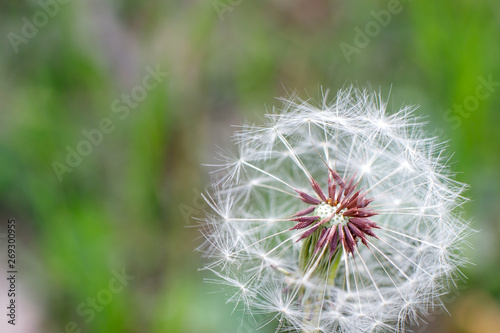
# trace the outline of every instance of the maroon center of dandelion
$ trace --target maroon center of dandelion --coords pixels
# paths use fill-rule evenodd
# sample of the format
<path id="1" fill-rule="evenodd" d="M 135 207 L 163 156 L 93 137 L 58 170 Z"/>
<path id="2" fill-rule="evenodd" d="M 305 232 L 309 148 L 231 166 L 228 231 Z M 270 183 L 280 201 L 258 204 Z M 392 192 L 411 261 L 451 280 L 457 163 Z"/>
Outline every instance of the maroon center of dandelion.
<path id="1" fill-rule="evenodd" d="M 353 253 L 356 248 L 358 240 L 368 247 L 367 236 L 378 238 L 371 229 L 380 228 L 369 218 L 377 214 L 372 210 L 367 208 L 374 198 L 366 198 L 366 194 L 355 190 L 358 184 L 354 184 L 354 175 L 346 182 L 333 170 L 329 168 L 328 181 L 328 197 L 322 190 L 318 183 L 312 178 L 310 179 L 312 188 L 317 195 L 317 198 L 299 190 L 295 190 L 299 195 L 301 200 L 311 206 L 296 213 L 290 221 L 299 222 L 289 230 L 307 229 L 302 234 L 299 240 L 309 237 L 320 228 L 320 235 L 315 246 L 315 253 L 328 245 L 331 257 L 335 252 L 340 244 L 348 254 Z"/>

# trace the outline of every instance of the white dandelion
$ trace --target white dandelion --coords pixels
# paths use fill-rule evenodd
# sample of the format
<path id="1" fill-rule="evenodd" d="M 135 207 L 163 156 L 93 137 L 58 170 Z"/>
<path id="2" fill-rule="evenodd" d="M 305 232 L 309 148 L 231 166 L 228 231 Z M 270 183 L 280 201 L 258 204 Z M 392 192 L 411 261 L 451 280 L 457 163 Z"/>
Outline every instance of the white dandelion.
<path id="1" fill-rule="evenodd" d="M 393 114 L 386 113 L 386 104 L 373 92 L 350 88 L 339 92 L 334 101 L 328 102 L 326 93 L 320 106 L 294 98 L 285 100 L 282 109 L 267 115 L 267 123 L 261 126 L 247 125 L 235 134 L 237 155 L 221 154 L 221 162 L 214 172 L 213 192 L 205 197 L 212 210 L 203 222 L 203 231 L 206 241 L 203 248 L 210 260 L 205 268 L 213 272 L 215 281 L 228 287 L 230 301 L 243 304 L 250 315 L 269 314 L 280 323 L 278 331 L 318 332 L 403 332 L 411 324 L 421 322 L 426 313 L 442 305 L 438 298 L 449 291 L 449 286 L 460 273 L 459 267 L 467 262 L 460 250 L 469 231 L 469 223 L 463 219 L 459 207 L 467 200 L 461 195 L 466 186 L 454 180 L 443 153 L 444 145 L 424 136 L 421 122 L 412 113 L 414 108 L 408 106 Z"/>

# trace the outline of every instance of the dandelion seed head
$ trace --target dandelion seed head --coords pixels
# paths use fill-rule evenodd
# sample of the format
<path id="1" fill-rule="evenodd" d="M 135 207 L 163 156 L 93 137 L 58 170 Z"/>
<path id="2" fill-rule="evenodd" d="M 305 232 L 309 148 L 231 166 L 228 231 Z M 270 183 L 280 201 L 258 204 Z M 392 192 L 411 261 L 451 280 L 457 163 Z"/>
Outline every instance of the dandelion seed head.
<path id="1" fill-rule="evenodd" d="M 232 288 L 228 300 L 243 304 L 251 316 L 273 313 L 280 323 L 278 330 L 309 332 L 402 332 L 413 323 L 421 323 L 426 313 L 442 305 L 439 297 L 447 293 L 450 283 L 459 276 L 458 268 L 469 261 L 462 254 L 464 239 L 472 231 L 460 210 L 465 200 L 463 195 L 466 185 L 456 182 L 446 163 L 445 146 L 425 136 L 420 119 L 413 115 L 414 107 L 405 107 L 395 112 L 388 112 L 380 96 L 370 91 L 350 88 L 338 92 L 335 99 L 329 100 L 326 95 L 319 104 L 294 98 L 284 99 L 282 109 L 273 109 L 264 125 L 245 125 L 235 134 L 236 154 L 220 153 L 220 163 L 213 166 L 213 191 L 205 197 L 211 209 L 202 225 L 205 242 L 202 248 L 208 258 L 207 268 L 224 288 Z"/>

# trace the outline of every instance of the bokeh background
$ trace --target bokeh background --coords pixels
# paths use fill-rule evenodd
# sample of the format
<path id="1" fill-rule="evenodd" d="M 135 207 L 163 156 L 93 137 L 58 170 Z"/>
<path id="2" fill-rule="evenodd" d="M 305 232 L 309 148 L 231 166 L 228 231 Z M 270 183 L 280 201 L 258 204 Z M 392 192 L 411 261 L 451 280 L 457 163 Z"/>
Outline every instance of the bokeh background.
<path id="1" fill-rule="evenodd" d="M 17 219 L 18 271 L 18 315 L 16 328 L 8 325 L 2 310 L 0 332 L 246 333 L 254 331 L 254 324 L 226 302 L 220 286 L 203 283 L 208 274 L 197 269 L 204 264 L 200 254 L 194 250 L 201 242 L 194 218 L 202 216 L 205 206 L 199 195 L 209 183 L 208 170 L 201 164 L 213 162 L 217 146 L 228 147 L 234 125 L 247 121 L 259 122 L 269 108 L 280 103 L 275 98 L 294 92 L 304 98 L 319 98 L 321 87 L 335 91 L 347 84 L 370 85 L 388 99 L 392 111 L 404 104 L 419 104 L 418 115 L 427 116 L 429 133 L 449 141 L 452 166 L 460 181 L 470 184 L 466 213 L 480 232 L 469 240 L 473 248 L 466 251 L 474 264 L 463 269 L 468 278 L 447 300 L 449 312 L 432 315 L 421 332 L 498 332 L 500 325 L 500 129 L 500 4 L 497 0 L 373 1 L 275 0 L 270 1 L 230 0 L 142 1 L 134 0 L 0 1 L 0 230 L 1 264 L 5 268 L 5 240 L 7 218 Z M 109 282 L 124 271 L 134 279 L 124 283 L 121 291 L 110 293 Z M 84 133 L 99 129 L 104 118 L 107 130 L 89 149 Z M 163 72 L 154 88 L 144 88 L 143 80 L 158 68 Z M 72 149 L 86 152 L 72 160 L 73 167 L 58 172 Z M 7 301 L 4 273 L 0 273 L 2 309 Z M 102 301 L 89 314 L 93 297 Z M 260 332 L 274 332 L 273 322 Z M 141 97 L 126 101 L 129 94 Z"/>

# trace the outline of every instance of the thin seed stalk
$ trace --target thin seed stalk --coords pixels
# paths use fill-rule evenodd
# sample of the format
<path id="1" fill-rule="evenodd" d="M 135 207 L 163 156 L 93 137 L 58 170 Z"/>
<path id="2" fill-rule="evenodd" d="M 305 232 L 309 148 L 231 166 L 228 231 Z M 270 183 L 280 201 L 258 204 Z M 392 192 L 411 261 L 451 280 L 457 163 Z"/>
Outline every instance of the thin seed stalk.
<path id="1" fill-rule="evenodd" d="M 322 276 L 327 280 L 328 285 L 333 286 L 336 277 L 343 251 L 342 247 L 339 247 L 330 259 L 328 251 L 319 252 L 319 256 L 323 252 L 320 262 L 312 273 L 313 275 Z M 302 245 L 299 260 L 299 269 L 305 274 L 307 274 L 307 270 L 314 266 L 314 261 L 318 260 L 315 256 L 315 247 L 321 234 L 321 228 L 319 228 L 314 233 L 305 239 Z M 305 289 L 301 287 L 300 292 L 302 299 L 306 322 L 311 323 L 319 321 L 320 307 L 320 302 L 316 302 L 318 295 L 305 294 Z M 302 333 L 315 333 L 305 331 Z"/>

